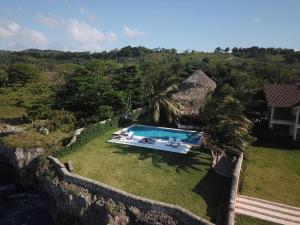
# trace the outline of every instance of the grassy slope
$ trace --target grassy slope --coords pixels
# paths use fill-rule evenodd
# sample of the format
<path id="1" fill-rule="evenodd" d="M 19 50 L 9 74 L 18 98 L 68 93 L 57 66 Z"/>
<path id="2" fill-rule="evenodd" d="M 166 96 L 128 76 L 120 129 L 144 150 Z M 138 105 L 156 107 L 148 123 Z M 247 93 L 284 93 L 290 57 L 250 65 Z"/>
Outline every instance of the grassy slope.
<path id="1" fill-rule="evenodd" d="M 8 147 L 13 148 L 21 147 L 24 148 L 29 148 L 38 147 L 49 148 L 55 146 L 60 146 L 60 141 L 64 138 L 69 137 L 69 134 L 58 130 L 47 135 L 40 134 L 36 129 L 31 128 L 28 130 L 25 129 L 25 132 L 23 132 L 3 137 L 0 140 L 0 144 L 2 144 Z"/>
<path id="2" fill-rule="evenodd" d="M 107 141 L 111 136 L 111 132 L 108 133 L 95 139 L 87 144 L 77 151 L 63 157 L 62 161 L 72 160 L 76 173 L 102 182 L 124 190 L 128 192 L 157 200 L 179 205 L 205 218 L 214 220 L 216 216 L 220 199 L 227 187 L 227 180 L 221 177 L 210 170 L 210 154 L 203 151 L 193 151 L 186 155 L 182 155 L 141 148 L 132 147 L 107 143 Z"/>
<path id="3" fill-rule="evenodd" d="M 261 220 L 259 220 L 255 218 L 244 216 L 238 215 L 235 219 L 235 225 L 276 225 L 274 224 L 273 223 Z"/>
<path id="4" fill-rule="evenodd" d="M 0 142 L 6 146 L 14 148 L 19 147 L 49 147 L 55 145 L 60 145 L 59 141 L 69 135 L 65 132 L 59 131 L 53 132 L 46 136 L 38 132 L 36 128 L 32 128 L 29 124 L 19 124 L 18 118 L 19 119 L 26 114 L 27 109 L 31 107 L 34 104 L 39 102 L 44 103 L 49 100 L 53 93 L 47 83 L 49 78 L 43 75 L 39 81 L 22 87 L 15 87 L 17 88 L 9 87 L 1 88 L 0 101 L 0 127 L 2 122 L 10 124 L 17 124 L 24 129 L 24 132 L 17 134 L 1 137 Z"/>
<path id="5" fill-rule="evenodd" d="M 0 119 L 11 119 L 24 116 L 27 108 L 32 107 L 32 104 L 39 102 L 43 102 L 50 97 L 51 93 L 52 93 L 48 86 L 44 85 L 40 83 L 31 84 L 23 87 L 15 87 L 17 88 L 10 87 L 2 88 L 0 96 Z"/>
<path id="6" fill-rule="evenodd" d="M 292 205 L 300 207 L 300 197 L 299 193 L 300 185 L 300 150 L 289 150 L 280 148 L 264 147 L 251 147 L 248 151 L 244 164 L 245 166 L 242 174 L 240 187 L 242 195 L 243 194 L 273 201 Z"/>

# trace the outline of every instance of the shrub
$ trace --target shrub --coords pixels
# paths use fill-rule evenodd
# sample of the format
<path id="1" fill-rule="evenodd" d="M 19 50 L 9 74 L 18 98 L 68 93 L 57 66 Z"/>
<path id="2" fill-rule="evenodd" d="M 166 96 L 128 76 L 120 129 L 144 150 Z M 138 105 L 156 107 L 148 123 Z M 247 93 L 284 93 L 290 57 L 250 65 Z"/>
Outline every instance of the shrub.
<path id="1" fill-rule="evenodd" d="M 98 107 L 96 111 L 97 116 L 98 114 L 99 120 L 104 120 L 110 118 L 112 118 L 114 115 L 113 108 L 110 106 L 106 105 L 102 105 Z"/>
<path id="2" fill-rule="evenodd" d="M 119 117 L 117 116 L 110 119 L 112 120 L 107 120 L 107 122 L 102 124 L 101 123 L 97 123 L 92 125 L 90 125 L 81 133 L 76 142 L 72 145 L 68 147 L 67 146 L 60 149 L 55 152 L 54 155 L 56 157 L 61 157 L 77 150 L 82 146 L 98 136 L 103 134 L 112 129 L 112 128 L 116 128 L 118 127 Z"/>
<path id="3" fill-rule="evenodd" d="M 52 131 L 56 131 L 54 130 L 60 129 L 64 131 L 68 131 L 74 128 L 74 124 L 76 120 L 74 114 L 68 111 L 62 110 L 53 110 L 55 111 L 51 111 L 49 121 L 49 129 Z"/>

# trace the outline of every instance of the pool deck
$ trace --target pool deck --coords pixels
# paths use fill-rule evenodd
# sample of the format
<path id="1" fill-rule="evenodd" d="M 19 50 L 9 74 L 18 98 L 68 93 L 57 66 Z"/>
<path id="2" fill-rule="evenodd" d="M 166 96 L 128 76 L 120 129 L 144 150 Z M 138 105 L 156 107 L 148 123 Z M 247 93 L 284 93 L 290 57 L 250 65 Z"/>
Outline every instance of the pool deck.
<path id="1" fill-rule="evenodd" d="M 111 143 L 124 144 L 139 147 L 145 148 L 149 148 L 158 150 L 171 152 L 175 153 L 186 154 L 188 153 L 192 146 L 188 144 L 182 143 L 178 146 L 176 147 L 167 145 L 168 141 L 160 139 L 154 139 L 157 141 L 153 144 L 143 143 L 138 142 L 144 138 L 145 137 L 137 136 L 133 136 L 133 138 L 128 140 L 126 136 L 121 136 L 121 138 L 119 139 L 111 139 L 107 141 Z"/>
<path id="2" fill-rule="evenodd" d="M 203 137 L 202 132 L 198 132 L 201 134 L 200 139 L 197 143 L 193 144 L 192 143 L 180 142 L 180 145 L 176 146 L 168 145 L 168 141 L 164 139 L 154 138 L 155 139 L 155 143 L 141 143 L 140 141 L 146 137 L 141 136 L 133 135 L 131 139 L 128 139 L 128 137 L 124 135 L 121 135 L 133 126 L 143 126 L 145 125 L 133 124 L 128 127 L 117 131 L 112 134 L 116 137 L 117 136 L 120 138 L 113 138 L 109 140 L 108 141 L 108 142 L 113 143 L 129 145 L 138 147 L 154 149 L 158 150 L 165 151 L 182 154 L 187 154 L 193 146 L 194 147 L 199 147 L 202 145 L 203 141 Z M 162 129 L 171 130 L 184 131 L 186 130 L 170 128 L 162 127 L 157 127 Z M 190 132 L 197 132 L 195 131 L 187 131 Z"/>

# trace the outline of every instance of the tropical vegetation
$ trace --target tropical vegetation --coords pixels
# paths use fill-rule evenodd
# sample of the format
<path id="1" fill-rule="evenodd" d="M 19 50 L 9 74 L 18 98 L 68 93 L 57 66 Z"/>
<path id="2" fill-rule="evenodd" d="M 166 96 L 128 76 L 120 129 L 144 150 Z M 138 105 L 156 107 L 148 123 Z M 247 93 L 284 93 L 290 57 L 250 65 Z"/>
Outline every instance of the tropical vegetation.
<path id="1" fill-rule="evenodd" d="M 228 85 L 226 84 L 218 87 L 212 95 L 208 97 L 206 104 L 204 108 L 201 112 L 202 123 L 204 124 L 204 130 L 206 133 L 206 142 L 210 147 L 211 153 L 213 158 L 212 163 L 213 166 L 218 162 L 222 155 L 226 153 L 230 153 L 239 154 L 245 151 L 248 143 L 254 139 L 249 135 L 253 123 L 244 115 L 244 107 L 234 95 L 234 90 Z"/>
<path id="2" fill-rule="evenodd" d="M 271 48 L 226 48 L 217 47 L 214 53 L 207 53 L 189 50 L 179 53 L 174 49 L 135 47 L 128 46 L 121 49 L 94 53 L 86 52 L 68 52 L 31 49 L 17 52 L 0 51 L 0 129 L 8 124 L 23 130 L 19 133 L 8 133 L 0 137 L 0 143 L 12 147 L 42 147 L 53 150 L 61 149 L 60 159 L 73 161 L 76 173 L 104 182 L 132 193 L 183 206 L 195 213 L 215 222 L 219 205 L 228 185 L 227 180 L 214 173 L 210 168 L 211 163 L 216 164 L 221 156 L 236 155 L 242 152 L 246 153 L 246 165 L 241 182 L 241 193 L 299 206 L 299 201 L 294 194 L 299 188 L 299 173 L 298 151 L 291 151 L 280 148 L 255 147 L 247 145 L 254 140 L 251 136 L 260 138 L 257 131 L 263 127 L 266 110 L 263 88 L 267 83 L 289 83 L 300 75 L 300 52 L 291 49 Z M 148 109 L 149 122 L 161 125 L 175 126 L 175 122 L 179 119 L 180 105 L 172 100 L 171 96 L 177 91 L 177 85 L 199 68 L 217 83 L 217 89 L 207 100 L 205 106 L 194 123 L 206 131 L 207 137 L 206 142 L 209 149 L 193 150 L 185 156 L 110 144 L 106 142 L 109 138 L 115 123 L 103 127 L 94 123 L 120 115 L 126 115 L 133 109 L 141 107 Z M 78 144 L 70 148 L 63 147 L 69 142 L 75 129 L 83 126 L 87 128 L 79 140 Z M 250 219 L 241 218 L 241 223 Z M 45 128 L 50 132 L 42 133 Z"/>
<path id="3" fill-rule="evenodd" d="M 170 124 L 175 121 L 177 121 L 180 116 L 180 104 L 172 99 L 172 95 L 178 91 L 177 85 L 178 79 L 175 78 L 163 71 L 158 75 L 154 76 L 150 78 L 150 85 L 152 92 L 148 97 L 148 111 L 149 117 L 153 122 L 157 123 L 161 120 L 166 119 Z"/>

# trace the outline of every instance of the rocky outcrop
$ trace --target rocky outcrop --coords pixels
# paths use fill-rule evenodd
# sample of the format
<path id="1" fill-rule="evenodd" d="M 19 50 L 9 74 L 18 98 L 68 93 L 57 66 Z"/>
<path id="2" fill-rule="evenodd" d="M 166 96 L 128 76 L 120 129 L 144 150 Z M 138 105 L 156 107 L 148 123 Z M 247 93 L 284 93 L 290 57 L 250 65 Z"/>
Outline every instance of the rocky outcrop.
<path id="1" fill-rule="evenodd" d="M 48 196 L 41 194 L 26 192 L 19 192 L 12 194 L 8 194 L 4 197 L 0 197 L 0 224 L 3 225 L 23 224 L 38 225 L 55 225 L 49 212 L 49 210 L 52 206 L 51 200 Z"/>
<path id="2" fill-rule="evenodd" d="M 33 160 L 38 157 L 44 152 L 45 152 L 45 149 L 41 148 L 10 148 L 3 146 L 0 145 L 0 157 L 5 157 L 8 161 L 8 163 L 15 167 L 17 169 L 21 169 L 25 167 L 31 163 L 32 161 Z"/>
<path id="3" fill-rule="evenodd" d="M 23 128 L 18 127 L 9 125 L 7 124 L 0 124 L 0 135 L 2 135 L 13 134 L 18 133 L 23 131 Z"/>
<path id="4" fill-rule="evenodd" d="M 10 148 L 3 146 L 0 145 L 0 162 L 11 165 L 14 169 L 13 173 L 17 176 L 15 182 L 23 187 L 29 187 L 34 185 L 35 180 L 35 176 L 34 172 L 37 165 L 37 158 L 46 151 L 42 148 Z"/>
<path id="5" fill-rule="evenodd" d="M 75 131 L 75 132 L 69 144 L 67 145 L 68 147 L 75 143 L 78 137 L 84 129 L 85 128 L 80 128 L 76 130 Z"/>

